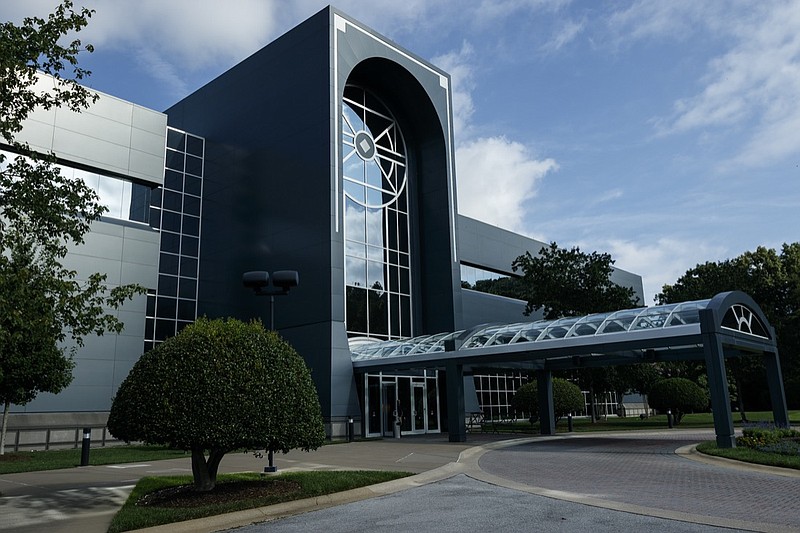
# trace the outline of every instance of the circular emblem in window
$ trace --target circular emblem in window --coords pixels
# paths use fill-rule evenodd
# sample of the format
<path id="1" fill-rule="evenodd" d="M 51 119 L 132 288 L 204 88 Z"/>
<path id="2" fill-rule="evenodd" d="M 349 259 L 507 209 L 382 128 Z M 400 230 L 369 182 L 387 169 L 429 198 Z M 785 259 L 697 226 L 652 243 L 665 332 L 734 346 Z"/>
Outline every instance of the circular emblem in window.
<path id="1" fill-rule="evenodd" d="M 405 189 L 407 180 L 406 163 L 406 150 L 401 131 L 391 113 L 379 100 L 362 89 L 354 86 L 348 86 L 343 94 L 341 124 L 342 130 L 341 161 L 345 196 L 360 205 L 371 208 L 380 208 L 396 202 Z"/>
<path id="2" fill-rule="evenodd" d="M 356 151 L 360 158 L 366 161 L 372 160 L 375 156 L 376 151 L 375 144 L 371 134 L 367 131 L 361 130 L 355 134 L 354 142 Z"/>

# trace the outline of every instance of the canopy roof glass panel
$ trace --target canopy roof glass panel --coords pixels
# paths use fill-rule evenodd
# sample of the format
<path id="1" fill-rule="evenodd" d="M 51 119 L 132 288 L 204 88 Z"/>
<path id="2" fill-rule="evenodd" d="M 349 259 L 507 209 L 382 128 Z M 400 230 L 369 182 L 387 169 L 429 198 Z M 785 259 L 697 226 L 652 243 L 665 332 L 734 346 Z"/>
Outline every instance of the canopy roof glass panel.
<path id="1" fill-rule="evenodd" d="M 594 314 L 580 317 L 567 317 L 554 320 L 543 320 L 506 324 L 490 324 L 467 330 L 423 336 L 402 340 L 352 343 L 351 348 L 353 362 L 445 351 L 445 340 L 458 338 L 463 339 L 458 350 L 467 350 L 521 343 L 533 343 L 578 337 L 596 337 L 616 335 L 642 330 L 664 329 L 695 324 L 699 325 L 701 310 L 707 308 L 711 299 Z M 736 329 L 741 332 L 766 337 L 763 328 L 758 324 L 745 323 Z M 737 316 L 728 321 L 734 325 L 745 322 Z"/>

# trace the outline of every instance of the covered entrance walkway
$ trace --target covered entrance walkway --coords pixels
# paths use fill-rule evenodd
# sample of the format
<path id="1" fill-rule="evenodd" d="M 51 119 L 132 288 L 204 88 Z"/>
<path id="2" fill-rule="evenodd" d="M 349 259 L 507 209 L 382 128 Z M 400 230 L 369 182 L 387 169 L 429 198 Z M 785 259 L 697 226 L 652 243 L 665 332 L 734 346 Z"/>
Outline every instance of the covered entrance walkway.
<path id="1" fill-rule="evenodd" d="M 788 414 L 774 330 L 757 304 L 745 293 L 735 291 L 718 294 L 712 299 L 545 321 L 483 326 L 474 329 L 415 338 L 404 341 L 392 341 L 361 345 L 352 349 L 354 371 L 364 373 L 393 372 L 427 369 L 445 369 L 446 375 L 449 438 L 452 443 L 466 441 L 463 374 L 465 369 L 477 366 L 499 366 L 522 363 L 536 371 L 542 434 L 555 434 L 552 391 L 552 370 L 559 370 L 683 360 L 702 360 L 706 362 L 717 444 L 721 447 L 735 447 L 733 420 L 730 407 L 725 358 L 759 356 L 764 359 L 775 424 L 788 426 Z"/>

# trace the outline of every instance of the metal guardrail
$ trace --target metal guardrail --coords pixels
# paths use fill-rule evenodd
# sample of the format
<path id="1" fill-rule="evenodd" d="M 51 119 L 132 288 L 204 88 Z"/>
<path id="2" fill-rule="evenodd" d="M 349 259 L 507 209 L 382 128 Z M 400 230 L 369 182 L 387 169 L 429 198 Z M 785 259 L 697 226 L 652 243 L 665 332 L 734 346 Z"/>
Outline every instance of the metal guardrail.
<path id="1" fill-rule="evenodd" d="M 81 425 L 80 427 L 70 426 L 57 426 L 25 427 L 9 428 L 7 431 L 7 443 L 8 437 L 12 432 L 15 434 L 14 438 L 13 451 L 18 452 L 21 446 L 27 448 L 31 447 L 33 448 L 44 446 L 44 450 L 49 450 L 51 446 L 65 447 L 70 445 L 76 449 L 81 446 L 82 432 L 83 428 L 89 428 L 93 430 L 102 429 L 102 435 L 100 441 L 100 446 L 104 448 L 109 440 L 117 440 L 109 437 L 106 425 Z M 21 435 L 27 433 L 45 433 L 44 442 L 36 441 L 25 442 L 21 444 Z M 74 428 L 74 439 L 64 440 L 65 439 L 52 440 L 53 434 L 59 432 L 71 432 Z"/>

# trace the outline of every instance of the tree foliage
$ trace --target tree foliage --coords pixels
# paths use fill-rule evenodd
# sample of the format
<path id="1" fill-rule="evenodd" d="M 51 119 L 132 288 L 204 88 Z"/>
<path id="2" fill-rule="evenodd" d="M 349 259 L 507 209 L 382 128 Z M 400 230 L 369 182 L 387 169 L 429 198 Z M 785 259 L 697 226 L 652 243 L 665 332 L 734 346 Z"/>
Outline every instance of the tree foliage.
<path id="1" fill-rule="evenodd" d="M 576 385 L 562 378 L 553 378 L 552 382 L 553 390 L 554 415 L 556 422 L 571 413 L 583 411 L 585 406 L 584 398 L 580 388 Z M 512 399 L 512 406 L 516 411 L 529 413 L 532 419 L 539 415 L 538 388 L 536 380 L 523 384 L 517 391 Z"/>
<path id="2" fill-rule="evenodd" d="M 708 393 L 693 381 L 685 378 L 666 378 L 656 383 L 652 388 L 648 397 L 648 401 L 650 406 L 662 412 L 670 410 L 674 416 L 675 422 L 678 425 L 685 413 L 707 410 L 709 403 Z"/>
<path id="3" fill-rule="evenodd" d="M 783 244 L 780 252 L 762 246 L 729 260 L 700 264 L 689 270 L 672 285 L 665 285 L 656 300 L 661 304 L 710 298 L 718 293 L 733 290 L 743 291 L 751 296 L 761 308 L 776 331 L 777 341 L 786 387 L 788 403 L 792 406 L 800 406 L 800 243 Z M 764 370 L 761 361 L 756 358 L 729 359 L 729 366 L 738 386 L 739 394 L 752 399 L 756 408 L 765 408 L 770 404 L 766 392 Z"/>
<path id="4" fill-rule="evenodd" d="M 462 282 L 462 288 L 470 289 L 481 292 L 519 299 L 524 299 L 523 284 L 520 278 L 504 276 L 493 279 L 485 279 L 477 280 L 474 285 L 470 285 L 467 281 Z"/>
<path id="5" fill-rule="evenodd" d="M 553 242 L 547 247 L 542 247 L 537 256 L 532 256 L 530 252 L 518 257 L 512 264 L 513 270 L 522 270 L 521 287 L 521 298 L 527 301 L 526 315 L 542 309 L 545 319 L 555 319 L 566 316 L 579 316 L 632 308 L 640 304 L 633 288 L 619 286 L 610 280 L 614 262 L 609 254 L 594 252 L 588 254 L 575 247 L 571 249 L 560 248 Z M 613 380 L 618 376 L 612 368 L 579 369 L 576 374 L 581 387 L 590 393 L 590 417 L 595 421 L 595 398 L 598 393 L 608 390 L 616 390 L 619 385 Z"/>
<path id="6" fill-rule="evenodd" d="M 542 247 L 537 257 L 528 252 L 514 260 L 512 267 L 516 273 L 519 269 L 523 275 L 521 279 L 522 290 L 520 296 L 527 301 L 526 315 L 542 309 L 545 319 L 554 319 L 566 316 L 578 316 L 624 309 L 639 306 L 639 300 L 632 287 L 621 287 L 610 280 L 614 262 L 609 254 L 594 252 L 588 254 L 575 247 L 571 249 L 559 248 L 557 243 L 553 242 L 547 247 Z"/>
<path id="7" fill-rule="evenodd" d="M 219 464 L 224 454 L 237 449 L 263 449 L 287 452 L 292 448 L 314 449 L 322 444 L 325 437 L 319 401 L 310 373 L 302 358 L 274 332 L 267 332 L 259 322 L 246 323 L 236 320 L 210 320 L 202 318 L 141 357 L 120 387 L 112 405 L 107 427 L 114 436 L 126 441 L 141 441 L 191 450 L 196 490 L 212 490 Z"/>
<path id="8" fill-rule="evenodd" d="M 19 26 L 9 22 L 0 24 L 0 141 L 11 150 L 0 154 L 0 401 L 4 406 L 0 448 L 3 453 L 10 403 L 25 404 L 42 392 L 58 393 L 71 382 L 73 363 L 62 344 L 69 339 L 76 346 L 81 346 L 84 335 L 122 331 L 123 324 L 107 310 L 116 308 L 142 289 L 134 285 L 106 288 L 106 275 L 95 273 L 79 281 L 77 272 L 64 268 L 62 261 L 71 246 L 82 244 L 92 222 L 105 212 L 95 193 L 80 180 L 63 176 L 55 165 L 55 154 L 38 154 L 25 143 L 17 140 L 25 119 L 36 109 L 66 108 L 77 112 L 89 106 L 98 97 L 77 83 L 90 73 L 78 66 L 78 54 L 83 50 L 91 51 L 91 46 L 84 47 L 79 39 L 63 41 L 69 35 L 85 27 L 92 12 L 86 9 L 74 10 L 71 1 L 65 0 L 46 18 L 28 17 Z M 42 73 L 48 75 L 53 87 L 46 91 L 35 85 Z"/>

